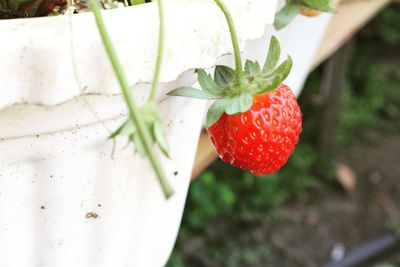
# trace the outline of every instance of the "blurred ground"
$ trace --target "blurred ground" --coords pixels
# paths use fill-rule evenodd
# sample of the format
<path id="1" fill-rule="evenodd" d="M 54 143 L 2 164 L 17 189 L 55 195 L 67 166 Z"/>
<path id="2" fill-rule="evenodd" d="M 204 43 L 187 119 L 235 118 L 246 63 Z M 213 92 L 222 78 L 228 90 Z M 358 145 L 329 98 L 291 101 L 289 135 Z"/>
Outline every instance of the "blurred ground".
<path id="1" fill-rule="evenodd" d="M 334 247 L 337 254 L 350 250 L 370 240 L 400 229 L 400 5 L 393 4 L 364 29 L 355 40 L 356 47 L 349 72 L 349 81 L 343 96 L 343 105 L 338 132 L 337 157 L 327 157 L 318 147 L 323 105 L 316 103 L 321 85 L 322 69 L 317 70 L 311 75 L 299 100 L 303 113 L 304 127 L 301 141 L 286 166 L 277 174 L 258 178 L 217 161 L 191 185 L 180 234 L 168 267 L 218 267 L 222 266 L 237 267 L 317 267 L 329 261 Z M 351 180 L 353 171 L 356 184 L 354 190 L 346 190 L 338 180 L 336 172 L 338 162 L 351 171 L 344 177 Z M 400 250 L 379 260 L 382 265 L 369 264 L 364 267 L 387 267 L 400 266 Z"/>
<path id="2" fill-rule="evenodd" d="M 341 153 L 340 160 L 351 167 L 357 174 L 357 185 L 354 193 L 347 193 L 338 188 L 330 189 L 308 195 L 297 201 L 288 204 L 280 211 L 272 216 L 267 216 L 260 222 L 248 225 L 230 224 L 222 219 L 213 220 L 206 224 L 206 231 L 198 235 L 194 234 L 184 237 L 178 241 L 184 257 L 185 266 L 221 266 L 219 261 L 215 261 L 208 258 L 209 242 L 213 243 L 214 248 L 222 247 L 229 251 L 229 255 L 224 262 L 224 266 L 320 266 L 329 260 L 333 248 L 342 246 L 349 251 L 365 242 L 380 236 L 400 225 L 400 182 L 400 131 L 380 131 L 374 130 L 366 133 L 368 139 L 360 141 Z M 400 250 L 381 260 L 400 267 Z M 224 252 L 220 251 L 220 257 L 224 259 Z"/>

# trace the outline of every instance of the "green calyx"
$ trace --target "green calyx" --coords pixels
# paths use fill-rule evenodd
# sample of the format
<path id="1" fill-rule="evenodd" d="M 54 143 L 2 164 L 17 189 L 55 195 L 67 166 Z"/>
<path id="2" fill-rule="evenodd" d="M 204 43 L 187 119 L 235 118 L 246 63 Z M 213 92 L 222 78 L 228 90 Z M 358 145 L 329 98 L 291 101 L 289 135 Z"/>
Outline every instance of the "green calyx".
<path id="1" fill-rule="evenodd" d="M 168 93 L 168 95 L 189 97 L 194 98 L 212 100 L 216 100 L 212 105 L 207 113 L 206 126 L 207 128 L 214 124 L 224 113 L 231 115 L 245 112 L 250 109 L 253 103 L 253 95 L 260 94 L 273 90 L 279 86 L 287 77 L 292 67 L 292 60 L 290 56 L 277 67 L 281 51 L 279 43 L 275 36 L 271 40 L 269 50 L 264 66 L 261 68 L 258 62 L 246 61 L 243 76 L 238 80 L 234 70 L 226 66 L 216 66 L 214 73 L 214 79 L 203 70 L 197 70 L 199 84 L 202 90 L 190 87 L 184 87 L 176 89 Z"/>
<path id="2" fill-rule="evenodd" d="M 300 12 L 302 6 L 308 7 L 322 12 L 334 12 L 334 10 L 331 6 L 331 0 L 287 0 L 285 6 L 275 15 L 275 19 L 274 26 L 277 30 L 280 30 L 288 25 Z"/>
<path id="3" fill-rule="evenodd" d="M 166 139 L 165 132 L 163 126 L 163 121 L 159 113 L 155 102 L 151 101 L 142 106 L 139 111 L 147 128 L 151 135 L 152 143 L 157 145 L 162 152 L 165 156 L 169 157 L 169 148 L 168 143 Z M 131 119 L 127 119 L 125 123 L 120 126 L 115 132 L 111 134 L 110 138 L 122 135 L 126 135 L 133 144 L 136 152 L 144 158 L 147 154 L 142 141 L 138 134 L 134 124 Z"/>

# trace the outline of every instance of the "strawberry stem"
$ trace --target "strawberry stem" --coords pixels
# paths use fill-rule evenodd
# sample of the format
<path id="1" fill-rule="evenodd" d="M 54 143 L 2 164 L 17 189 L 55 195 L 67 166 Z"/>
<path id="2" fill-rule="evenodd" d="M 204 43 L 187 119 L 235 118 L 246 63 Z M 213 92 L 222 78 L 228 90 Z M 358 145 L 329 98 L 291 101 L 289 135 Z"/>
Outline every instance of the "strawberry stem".
<path id="1" fill-rule="evenodd" d="M 164 19 L 163 0 L 158 0 L 157 2 L 158 6 L 159 20 L 159 29 L 158 46 L 156 63 L 155 68 L 154 75 L 152 83 L 151 90 L 149 98 L 149 102 L 151 101 L 155 101 L 156 93 L 161 69 L 163 52 L 164 48 Z"/>
<path id="2" fill-rule="evenodd" d="M 94 14 L 97 26 L 105 48 L 108 55 L 117 78 L 130 113 L 130 118 L 135 126 L 139 137 L 149 158 L 166 198 L 168 198 L 173 194 L 173 190 L 168 183 L 164 172 L 157 156 L 153 148 L 150 133 L 145 123 L 139 113 L 139 109 L 136 104 L 131 93 L 122 67 L 117 56 L 103 21 L 99 5 L 97 0 L 90 0 L 89 2 L 90 8 Z"/>
<path id="3" fill-rule="evenodd" d="M 235 73 L 236 71 L 236 79 L 240 84 L 243 79 L 243 72 L 242 68 L 241 55 L 238 43 L 238 40 L 235 27 L 230 13 L 228 9 L 222 0 L 215 0 L 216 3 L 221 10 L 224 14 L 225 17 L 228 24 L 229 29 L 232 43 L 234 51 L 235 62 L 236 68 Z"/>

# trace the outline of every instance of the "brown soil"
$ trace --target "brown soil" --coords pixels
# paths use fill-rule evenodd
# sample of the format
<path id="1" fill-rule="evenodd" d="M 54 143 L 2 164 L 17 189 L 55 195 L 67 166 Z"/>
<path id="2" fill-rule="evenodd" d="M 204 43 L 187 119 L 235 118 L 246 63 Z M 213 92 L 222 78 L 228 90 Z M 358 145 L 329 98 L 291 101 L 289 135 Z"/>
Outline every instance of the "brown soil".
<path id="1" fill-rule="evenodd" d="M 21 1 L 13 1 L 17 4 L 11 5 L 8 1 L 0 0 L 0 20 L 3 19 L 26 18 L 31 17 L 40 17 L 54 15 L 64 15 L 67 11 L 67 0 L 27 0 L 23 2 Z M 75 13 L 89 12 L 88 4 L 88 0 L 75 0 L 72 4 Z M 114 8 L 124 6 L 125 0 L 116 0 L 110 1 L 102 0 L 101 2 L 103 9 L 112 9 Z"/>

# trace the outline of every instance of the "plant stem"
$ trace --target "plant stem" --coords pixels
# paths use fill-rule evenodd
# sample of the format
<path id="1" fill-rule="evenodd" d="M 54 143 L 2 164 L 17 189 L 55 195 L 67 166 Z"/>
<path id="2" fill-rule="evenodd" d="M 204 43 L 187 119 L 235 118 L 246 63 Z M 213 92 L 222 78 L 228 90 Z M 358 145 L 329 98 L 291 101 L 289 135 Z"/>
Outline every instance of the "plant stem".
<path id="1" fill-rule="evenodd" d="M 126 102 L 129 109 L 130 117 L 136 128 L 139 137 L 148 156 L 165 195 L 167 199 L 173 194 L 173 190 L 168 183 L 164 172 L 157 156 L 153 148 L 151 136 L 145 123 L 139 114 L 139 110 L 135 102 L 131 93 L 122 67 L 117 56 L 103 21 L 100 9 L 97 0 L 90 0 L 89 3 L 91 9 L 95 17 L 96 23 L 104 45 L 121 88 Z"/>
<path id="2" fill-rule="evenodd" d="M 155 101 L 156 93 L 158 85 L 161 68 L 164 46 L 164 15 L 163 0 L 158 0 L 157 3 L 158 3 L 159 23 L 159 29 L 158 46 L 156 63 L 155 68 L 154 75 L 152 83 L 151 90 L 149 98 L 149 101 Z"/>
<path id="3" fill-rule="evenodd" d="M 228 24 L 229 29 L 232 43 L 234 51 L 235 62 L 236 68 L 236 77 L 238 82 L 240 83 L 243 79 L 243 72 L 242 68 L 241 55 L 239 47 L 238 42 L 236 31 L 231 15 L 228 9 L 222 0 L 215 0 L 216 3 L 221 10 L 224 14 L 225 17 Z"/>

